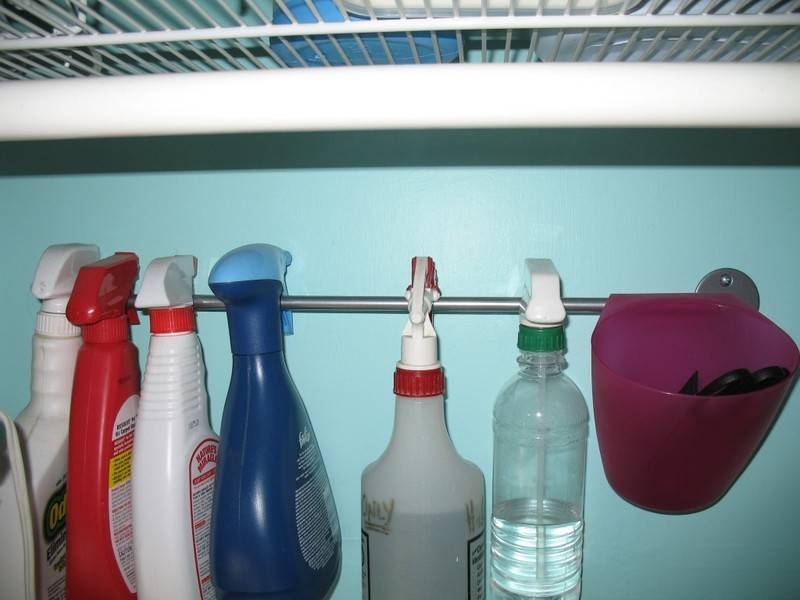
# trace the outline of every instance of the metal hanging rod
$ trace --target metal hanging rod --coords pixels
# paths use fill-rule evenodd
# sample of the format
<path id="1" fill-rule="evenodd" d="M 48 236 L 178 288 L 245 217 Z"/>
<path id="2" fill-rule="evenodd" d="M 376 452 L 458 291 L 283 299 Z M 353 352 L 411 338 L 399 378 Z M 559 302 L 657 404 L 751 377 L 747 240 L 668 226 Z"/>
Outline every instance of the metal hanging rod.
<path id="1" fill-rule="evenodd" d="M 377 313 L 404 313 L 408 311 L 408 299 L 399 296 L 292 296 L 282 296 L 281 305 L 283 309 L 298 312 Z M 434 302 L 433 312 L 437 314 L 517 314 L 525 308 L 525 303 L 519 297 L 443 297 Z M 732 268 L 724 268 L 712 271 L 703 277 L 695 289 L 695 293 L 732 293 L 744 302 L 758 309 L 760 300 L 757 286 L 746 273 Z M 602 311 L 608 298 L 564 298 L 563 302 L 568 314 L 597 314 Z M 224 311 L 225 307 L 221 300 L 212 295 L 194 295 L 194 308 L 199 311 Z"/>
<path id="2" fill-rule="evenodd" d="M 408 300 L 403 297 L 381 296 L 283 296 L 281 302 L 282 309 L 298 312 L 362 312 L 385 313 L 408 313 Z M 434 303 L 434 313 L 439 314 L 447 313 L 464 314 L 517 314 L 525 306 L 520 298 L 508 297 L 443 297 Z M 608 298 L 565 298 L 563 301 L 567 312 L 574 314 L 596 314 L 602 310 Z M 195 309 L 201 311 L 223 311 L 225 307 L 221 301 L 212 295 L 195 295 L 194 300 Z"/>

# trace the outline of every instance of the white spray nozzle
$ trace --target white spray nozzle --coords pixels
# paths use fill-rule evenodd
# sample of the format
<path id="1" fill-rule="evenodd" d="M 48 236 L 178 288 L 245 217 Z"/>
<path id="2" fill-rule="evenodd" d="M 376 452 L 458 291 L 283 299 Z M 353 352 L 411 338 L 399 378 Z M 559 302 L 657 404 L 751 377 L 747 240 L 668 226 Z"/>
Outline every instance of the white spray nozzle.
<path id="1" fill-rule="evenodd" d="M 135 302 L 136 308 L 160 308 L 190 306 L 193 304 L 193 282 L 197 269 L 197 259 L 190 255 L 179 255 L 154 259 L 148 266 L 142 279 L 142 285 Z"/>
<path id="2" fill-rule="evenodd" d="M 524 325 L 535 327 L 547 327 L 562 324 L 566 317 L 566 312 L 562 301 L 560 287 L 560 277 L 551 259 L 534 259 L 528 258 L 525 262 L 529 277 L 528 301 L 524 312 L 520 317 L 520 322 Z"/>
<path id="3" fill-rule="evenodd" d="M 434 302 L 440 298 L 441 294 L 438 286 L 437 275 L 434 262 L 431 257 L 421 257 L 412 258 L 412 283 L 407 289 L 405 296 L 409 303 L 409 318 L 405 326 L 402 337 L 400 368 L 411 369 L 430 369 L 439 367 L 438 359 L 437 336 L 431 320 L 430 315 Z"/>
<path id="4" fill-rule="evenodd" d="M 100 256 L 99 248 L 95 245 L 74 243 L 52 245 L 45 250 L 39 261 L 32 286 L 32 292 L 35 297 L 43 301 L 42 311 L 63 314 L 66 309 L 66 304 L 72 290 L 79 271 L 84 266 L 99 260 Z"/>

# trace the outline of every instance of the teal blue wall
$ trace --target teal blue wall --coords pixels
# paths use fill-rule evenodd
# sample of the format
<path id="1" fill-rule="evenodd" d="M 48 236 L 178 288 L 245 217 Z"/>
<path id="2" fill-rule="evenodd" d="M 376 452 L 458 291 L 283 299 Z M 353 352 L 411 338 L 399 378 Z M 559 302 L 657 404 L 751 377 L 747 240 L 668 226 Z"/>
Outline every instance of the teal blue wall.
<path id="1" fill-rule="evenodd" d="M 521 291 L 523 257 L 552 257 L 561 272 L 565 296 L 604 296 L 612 292 L 692 290 L 701 276 L 716 267 L 733 266 L 749 272 L 760 286 L 763 312 L 800 340 L 798 260 L 800 256 L 800 167 L 520 166 L 412 167 L 302 168 L 16 177 L 0 178 L 0 305 L 2 410 L 15 415 L 25 405 L 29 381 L 29 341 L 37 307 L 28 289 L 41 250 L 53 242 L 83 241 L 99 243 L 104 255 L 115 250 L 136 250 L 144 266 L 155 257 L 188 252 L 199 257 L 198 293 L 207 293 L 208 267 L 228 249 L 252 241 L 270 242 L 291 250 L 295 259 L 287 278 L 292 294 L 400 295 L 409 281 L 409 257 L 428 253 L 436 258 L 445 295 L 516 295 Z M 590 440 L 587 477 L 584 600 L 789 599 L 800 595 L 800 476 L 799 398 L 796 389 L 772 432 L 746 472 L 721 502 L 704 512 L 687 516 L 667 516 L 641 511 L 619 498 L 605 481 L 594 432 Z M 345 537 L 345 564 L 335 600 L 359 598 L 359 483 L 361 470 L 385 448 L 392 422 L 392 374 L 404 318 L 400 315 L 297 315 L 287 350 L 290 367 L 313 420 L 332 481 Z M 442 316 L 436 319 L 448 381 L 447 411 L 451 435 L 462 455 L 480 465 L 491 482 L 491 410 L 496 392 L 515 369 L 515 319 L 510 316 Z M 206 355 L 213 422 L 219 425 L 230 367 L 225 317 L 217 313 L 202 313 L 198 322 Z M 568 324 L 569 372 L 590 400 L 589 339 L 597 317 L 575 315 Z M 136 328 L 135 340 L 144 352 L 147 341 L 147 324 Z"/>

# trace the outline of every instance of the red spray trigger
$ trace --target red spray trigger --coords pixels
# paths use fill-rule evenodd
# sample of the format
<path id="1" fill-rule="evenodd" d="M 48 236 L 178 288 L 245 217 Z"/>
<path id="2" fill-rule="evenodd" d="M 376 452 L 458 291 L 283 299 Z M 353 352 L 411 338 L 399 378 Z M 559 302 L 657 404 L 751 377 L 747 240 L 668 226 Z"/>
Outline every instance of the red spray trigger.
<path id="1" fill-rule="evenodd" d="M 75 283 L 66 311 L 67 317 L 73 324 L 84 326 L 127 315 L 129 322 L 134 324 L 139 322 L 135 309 L 129 307 L 129 301 L 132 295 L 135 281 L 138 275 L 138 258 L 136 254 L 128 252 L 119 252 L 111 256 L 81 268 Z"/>
<path id="2" fill-rule="evenodd" d="M 414 257 L 412 260 L 412 283 L 407 288 L 407 292 L 411 292 L 416 271 L 418 258 L 424 258 L 427 262 L 427 271 L 424 286 L 425 289 L 429 289 L 439 296 L 441 293 L 438 286 L 438 276 L 436 271 L 435 264 L 432 257 Z"/>
<path id="3" fill-rule="evenodd" d="M 133 325 L 137 325 L 140 324 L 140 320 L 138 316 L 138 313 L 135 307 L 129 306 L 127 310 L 127 315 L 129 323 Z"/>
<path id="4" fill-rule="evenodd" d="M 441 292 L 438 286 L 438 278 L 433 258 L 421 256 L 412 258 L 412 284 L 407 288 L 405 296 L 409 303 L 409 322 L 418 326 L 423 324 L 426 318 L 432 319 L 431 310 L 434 302 L 440 298 Z"/>

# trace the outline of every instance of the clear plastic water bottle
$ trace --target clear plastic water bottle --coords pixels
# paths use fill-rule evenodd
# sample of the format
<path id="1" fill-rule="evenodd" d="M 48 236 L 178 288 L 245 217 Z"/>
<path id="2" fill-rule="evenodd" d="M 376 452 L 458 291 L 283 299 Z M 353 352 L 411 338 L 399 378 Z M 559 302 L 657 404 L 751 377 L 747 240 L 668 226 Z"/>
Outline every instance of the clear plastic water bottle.
<path id="1" fill-rule="evenodd" d="M 520 370 L 501 391 L 494 407 L 494 456 L 491 565 L 493 596 L 495 600 L 517 600 L 531 598 L 554 600 L 576 600 L 580 597 L 583 536 L 583 506 L 588 424 L 588 409 L 580 390 L 562 371 L 564 364 L 564 333 L 562 324 L 542 326 L 523 318 L 518 339 Z"/>

